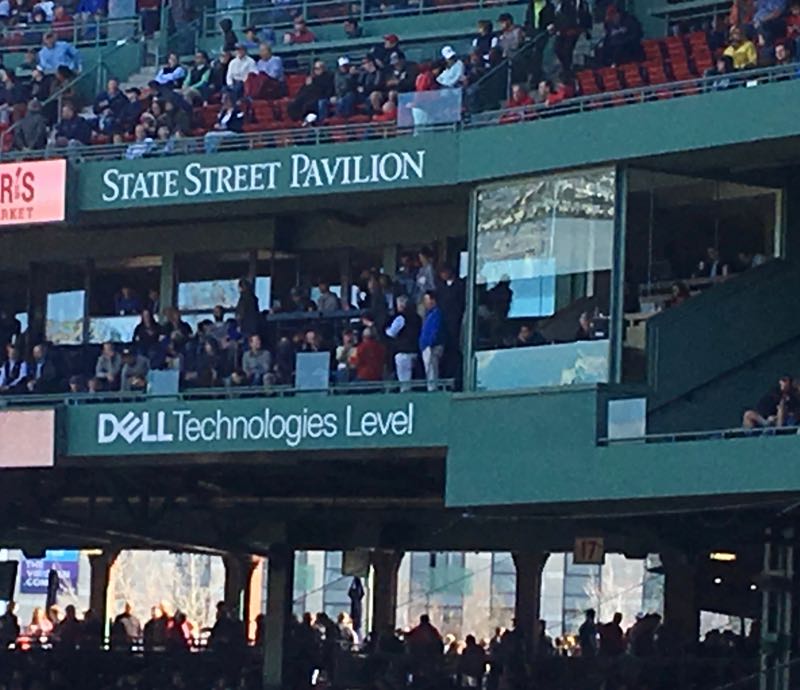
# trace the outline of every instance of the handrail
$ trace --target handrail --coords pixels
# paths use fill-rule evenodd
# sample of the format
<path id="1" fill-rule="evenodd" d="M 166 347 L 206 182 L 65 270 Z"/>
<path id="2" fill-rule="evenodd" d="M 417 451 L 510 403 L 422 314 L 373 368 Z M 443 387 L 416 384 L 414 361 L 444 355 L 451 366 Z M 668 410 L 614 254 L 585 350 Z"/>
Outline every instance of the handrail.
<path id="1" fill-rule="evenodd" d="M 456 10 L 488 8 L 495 12 L 497 7 L 519 4 L 518 0 L 451 0 L 446 4 L 428 4 L 425 0 L 421 0 L 416 8 L 391 9 L 387 11 L 382 11 L 370 9 L 368 0 L 356 0 L 352 2 L 343 2 L 343 0 L 324 0 L 320 2 L 305 0 L 283 4 L 275 4 L 269 1 L 250 3 L 246 6 L 217 9 L 204 9 L 202 17 L 202 36 L 207 37 L 216 33 L 218 22 L 224 18 L 242 18 L 241 26 L 234 26 L 234 30 L 240 30 L 252 24 L 259 26 L 267 25 L 274 30 L 284 29 L 292 26 L 292 17 L 298 14 L 305 17 L 309 26 L 339 23 L 352 16 L 359 21 L 386 19 L 402 17 L 410 17 Z M 268 21 L 256 22 L 252 17 L 262 13 Z M 353 11 L 354 5 L 358 5 L 358 11 Z M 326 12 L 328 8 L 335 11 Z"/>
<path id="2" fill-rule="evenodd" d="M 111 19 L 105 18 L 88 21 L 74 20 L 71 26 L 55 26 L 50 22 L 39 24 L 21 24 L 6 28 L 0 31 L 0 38 L 6 38 L 10 36 L 30 34 L 40 36 L 48 31 L 54 31 L 60 40 L 66 40 L 77 48 L 88 47 L 99 47 L 116 39 L 113 29 L 120 27 L 139 27 L 140 19 L 136 16 Z M 23 52 L 32 48 L 41 48 L 41 38 L 34 42 L 25 42 L 3 45 L 2 53 Z M 71 39 L 63 37 L 66 32 L 71 32 Z"/>
<path id="3" fill-rule="evenodd" d="M 100 71 L 104 68 L 106 59 L 128 44 L 131 39 L 136 37 L 119 38 L 114 45 L 106 49 L 98 58 L 94 65 L 87 70 L 83 71 L 72 80 L 65 84 L 42 103 L 42 108 L 54 102 L 58 102 L 58 120 L 60 120 L 61 108 L 61 101 L 64 94 L 72 89 L 91 75 L 99 76 Z M 21 119 L 12 124 L 3 134 L 3 138 L 13 134 L 20 124 L 22 120 Z M 17 153 L 15 152 L 4 152 L 0 146 L 0 161 L 9 157 L 9 153 Z M 16 159 L 13 155 L 9 158 Z"/>
<path id="4" fill-rule="evenodd" d="M 280 148 L 290 145 L 315 145 L 345 140 L 360 140 L 391 138 L 428 132 L 459 131 L 516 122 L 528 122 L 562 115 L 582 113 L 599 107 L 636 104 L 658 100 L 660 96 L 681 96 L 710 93 L 717 77 L 700 77 L 692 80 L 653 85 L 588 96 L 573 97 L 553 106 L 536 105 L 501 109 L 474 114 L 460 123 L 455 123 L 412 128 L 398 128 L 395 122 L 376 122 L 303 128 L 299 126 L 259 131 L 221 138 L 215 150 L 236 150 L 267 147 Z M 76 162 L 119 159 L 125 156 L 129 144 L 89 145 L 79 149 L 51 148 L 40 151 L 13 151 L 2 154 L 3 160 L 27 160 L 68 157 Z M 752 86 L 800 77 L 800 63 L 784 66 L 748 70 L 730 74 L 730 88 Z M 204 139 L 195 137 L 176 140 L 176 145 L 171 154 L 196 153 L 203 150 Z"/>
<path id="5" fill-rule="evenodd" d="M 63 404 L 87 404 L 133 402 L 142 402 L 164 400 L 179 400 L 183 401 L 243 397 L 286 397 L 301 394 L 344 394 L 374 392 L 397 393 L 402 383 L 396 380 L 383 380 L 381 381 L 359 381 L 347 383 L 331 383 L 327 387 L 315 388 L 300 388 L 288 385 L 261 387 L 248 386 L 238 387 L 228 386 L 188 389 L 171 393 L 151 393 L 141 392 L 61 393 L 0 396 L 0 408 L 24 406 L 53 406 Z M 430 382 L 424 379 L 415 379 L 405 384 L 411 386 L 410 393 L 427 393 L 429 384 L 438 392 L 452 392 L 455 387 L 455 379 L 440 379 Z"/>
<path id="6" fill-rule="evenodd" d="M 474 84 L 470 85 L 469 90 L 474 96 L 470 99 L 471 101 L 480 100 L 480 95 L 483 89 L 488 86 L 493 79 L 499 74 L 506 72 L 506 82 L 505 99 L 510 98 L 511 89 L 513 78 L 513 71 L 516 61 L 524 57 L 529 53 L 537 49 L 547 41 L 548 34 L 542 32 L 527 40 L 515 51 L 480 77 Z M 476 110 L 481 110 L 481 108 L 476 108 Z"/>
<path id="7" fill-rule="evenodd" d="M 672 433 L 668 432 L 649 434 L 642 436 L 626 438 L 614 438 L 602 437 L 597 440 L 598 445 L 607 446 L 623 445 L 638 443 L 664 443 L 694 441 L 738 439 L 780 436 L 800 436 L 800 427 L 769 427 L 757 429 L 746 429 L 741 427 L 707 430 L 676 432 Z"/>

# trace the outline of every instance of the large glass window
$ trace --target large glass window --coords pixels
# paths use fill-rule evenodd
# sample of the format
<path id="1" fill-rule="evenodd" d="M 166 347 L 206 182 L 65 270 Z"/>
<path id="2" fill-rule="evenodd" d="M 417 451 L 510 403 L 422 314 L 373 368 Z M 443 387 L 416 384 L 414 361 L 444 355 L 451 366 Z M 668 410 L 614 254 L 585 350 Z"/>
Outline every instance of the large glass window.
<path id="1" fill-rule="evenodd" d="M 481 189 L 477 195 L 477 211 L 474 336 L 475 384 L 478 389 L 496 389 L 606 382 L 609 370 L 609 317 L 615 205 L 615 170 L 597 169 L 516 181 Z"/>

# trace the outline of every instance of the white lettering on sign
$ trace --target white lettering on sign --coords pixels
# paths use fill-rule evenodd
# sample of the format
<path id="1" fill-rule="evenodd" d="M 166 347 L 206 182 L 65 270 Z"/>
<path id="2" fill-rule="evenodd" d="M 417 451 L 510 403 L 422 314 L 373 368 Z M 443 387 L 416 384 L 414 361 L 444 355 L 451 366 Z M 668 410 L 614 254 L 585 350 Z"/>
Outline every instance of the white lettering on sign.
<path id="1" fill-rule="evenodd" d="M 189 408 L 170 411 L 140 412 L 129 411 L 123 415 L 101 411 L 97 418 L 97 444 L 107 445 L 121 440 L 127 444 L 211 443 L 223 441 L 279 441 L 291 448 L 296 448 L 306 439 L 334 438 L 341 436 L 348 438 L 379 438 L 412 436 L 414 432 L 414 403 L 410 402 L 405 407 L 383 411 L 368 410 L 359 413 L 350 405 L 345 406 L 341 419 L 336 413 L 311 411 L 304 407 L 300 413 L 278 414 L 267 408 L 255 415 L 227 415 L 221 409 L 202 415 L 194 414 Z"/>
<path id="2" fill-rule="evenodd" d="M 181 169 L 153 170 L 137 172 L 126 172 L 116 167 L 109 168 L 102 175 L 102 200 L 107 203 L 123 201 L 164 200 L 186 197 L 192 198 L 222 196 L 235 193 L 253 194 L 284 189 L 334 188 L 355 185 L 372 185 L 412 180 L 424 180 L 426 150 L 418 150 L 411 152 L 392 152 L 315 158 L 303 153 L 291 154 L 289 170 L 283 170 L 282 161 L 274 161 L 228 165 L 205 165 L 199 162 L 191 162 Z"/>

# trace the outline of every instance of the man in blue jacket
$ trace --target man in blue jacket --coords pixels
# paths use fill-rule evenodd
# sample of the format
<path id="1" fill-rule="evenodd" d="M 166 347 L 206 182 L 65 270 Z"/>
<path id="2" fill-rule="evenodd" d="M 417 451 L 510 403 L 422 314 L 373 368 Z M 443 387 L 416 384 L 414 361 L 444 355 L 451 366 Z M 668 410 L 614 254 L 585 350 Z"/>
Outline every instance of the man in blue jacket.
<path id="1" fill-rule="evenodd" d="M 445 335 L 443 325 L 442 314 L 437 304 L 436 296 L 433 291 L 428 291 L 424 294 L 423 301 L 426 312 L 419 340 L 419 346 L 422 356 L 429 391 L 435 390 L 435 383 L 439 378 L 439 366 L 444 350 Z"/>

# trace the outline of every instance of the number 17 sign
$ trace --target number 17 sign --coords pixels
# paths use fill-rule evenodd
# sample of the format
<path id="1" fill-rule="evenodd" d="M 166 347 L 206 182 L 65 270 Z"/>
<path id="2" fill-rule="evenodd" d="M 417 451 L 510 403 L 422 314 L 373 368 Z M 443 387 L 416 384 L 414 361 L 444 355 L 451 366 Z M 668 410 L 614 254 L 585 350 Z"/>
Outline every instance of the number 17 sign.
<path id="1" fill-rule="evenodd" d="M 574 544 L 573 559 L 573 564 L 601 565 L 605 563 L 604 537 L 577 537 Z"/>

